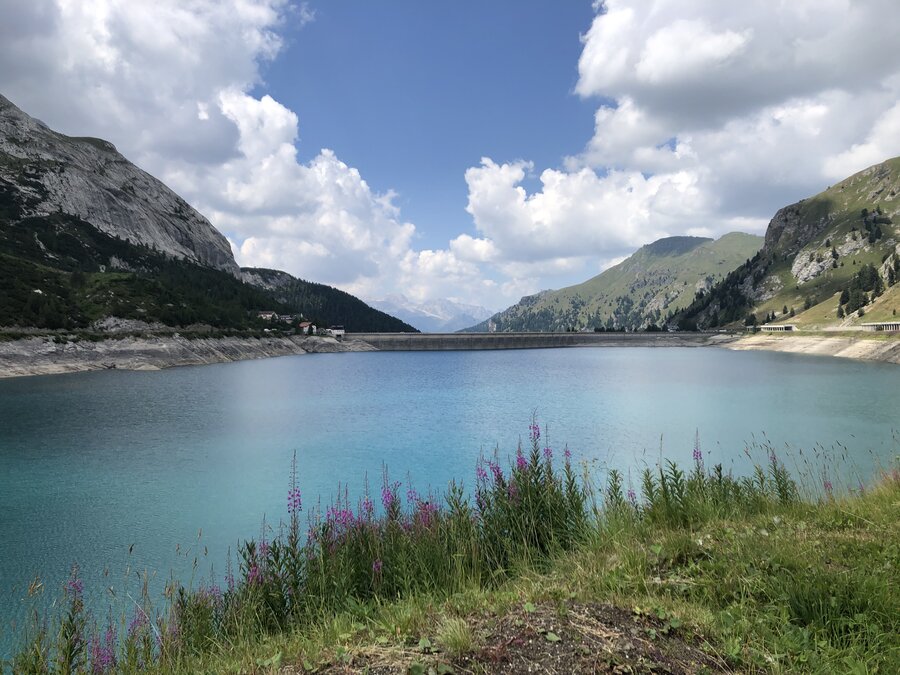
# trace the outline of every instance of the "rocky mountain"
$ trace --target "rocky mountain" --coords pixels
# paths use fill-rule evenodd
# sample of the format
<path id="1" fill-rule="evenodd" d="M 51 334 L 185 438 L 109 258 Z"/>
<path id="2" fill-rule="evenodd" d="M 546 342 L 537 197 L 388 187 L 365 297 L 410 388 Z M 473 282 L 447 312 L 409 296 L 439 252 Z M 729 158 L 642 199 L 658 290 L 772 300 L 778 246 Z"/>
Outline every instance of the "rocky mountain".
<path id="1" fill-rule="evenodd" d="M 879 317 L 896 316 L 900 304 L 895 285 L 900 275 L 900 158 L 894 158 L 866 169 L 828 188 L 820 194 L 780 209 L 769 223 L 763 248 L 752 258 L 711 289 L 699 293 L 690 306 L 674 320 L 683 327 L 705 327 L 771 321 L 791 322 L 802 327 L 847 327 Z"/>
<path id="2" fill-rule="evenodd" d="M 53 131 L 0 96 L 0 327 L 35 327 L 44 329 L 102 327 L 111 316 L 139 326 L 187 326 L 199 324 L 220 329 L 262 329 L 255 312 L 268 309 L 283 314 L 305 314 L 323 323 L 336 323 L 358 331 L 413 331 L 412 327 L 336 289 L 296 279 L 284 273 L 266 270 L 241 272 L 227 241 L 206 219 L 162 183 L 129 162 L 106 141 L 89 138 L 72 138 Z M 283 279 L 277 288 L 265 279 Z"/>
<path id="3" fill-rule="evenodd" d="M 458 303 L 448 299 L 440 299 L 423 303 L 415 303 L 402 294 L 388 296 L 382 300 L 371 301 L 373 306 L 401 319 L 414 326 L 421 331 L 433 333 L 454 332 L 489 318 L 494 312 L 481 306 Z"/>
<path id="4" fill-rule="evenodd" d="M 665 238 L 644 246 L 627 259 L 585 282 L 574 286 L 524 297 L 520 302 L 468 330 L 473 332 L 490 331 L 551 331 L 603 329 L 612 330 L 628 329 L 633 330 L 663 323 L 675 312 L 687 306 L 699 292 L 710 288 L 736 267 L 757 253 L 763 242 L 762 237 L 735 232 L 714 240 L 709 238 L 680 236 Z"/>
<path id="5" fill-rule="evenodd" d="M 111 143 L 100 139 L 69 137 L 54 131 L 22 111 L 0 94 L 0 189 L 19 192 L 27 216 L 44 216 L 60 212 L 76 216 L 104 233 L 156 250 L 167 255 L 188 260 L 239 276 L 239 270 L 227 241 L 205 218 L 165 185 L 124 158 Z"/>

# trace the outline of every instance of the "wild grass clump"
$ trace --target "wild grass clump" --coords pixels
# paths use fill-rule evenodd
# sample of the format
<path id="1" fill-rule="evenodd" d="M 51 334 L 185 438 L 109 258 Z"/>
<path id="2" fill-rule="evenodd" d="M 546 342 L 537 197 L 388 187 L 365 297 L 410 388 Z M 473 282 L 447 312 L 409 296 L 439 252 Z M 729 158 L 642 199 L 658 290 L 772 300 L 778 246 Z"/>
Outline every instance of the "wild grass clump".
<path id="1" fill-rule="evenodd" d="M 550 573 L 568 551 L 587 565 L 577 586 L 613 597 L 641 597 L 648 594 L 703 607 L 726 644 L 738 632 L 770 626 L 769 641 L 789 651 L 805 640 L 844 656 L 890 648 L 885 636 L 897 631 L 897 593 L 878 593 L 884 581 L 870 570 L 810 566 L 808 550 L 785 545 L 776 526 L 746 526 L 766 517 L 777 525 L 790 515 L 837 505 L 828 487 L 819 507 L 814 506 L 774 452 L 748 476 L 736 477 L 717 464 L 707 469 L 698 439 L 689 471 L 669 461 L 642 471 L 638 492 L 615 470 L 609 472 L 602 490 L 594 490 L 587 469 L 577 471 L 566 448 L 558 459 L 533 422 L 527 440 L 506 463 L 496 454 L 478 461 L 472 490 L 453 481 L 442 495 L 423 494 L 383 475 L 378 495 L 365 494 L 353 504 L 345 488 L 329 506 L 304 510 L 293 457 L 286 518 L 275 531 L 240 545 L 235 570 L 230 562 L 221 585 L 213 581 L 196 587 L 170 584 L 166 607 L 154 612 L 146 590 L 131 616 L 98 624 L 85 610 L 77 567 L 65 587 L 61 613 L 55 623 L 36 621 L 12 664 L 15 673 L 136 672 L 152 667 L 164 671 L 189 669 L 236 644 L 257 644 L 263 637 L 315 630 L 341 616 L 365 617 L 376 629 L 385 620 L 397 631 L 405 632 L 402 609 L 422 598 L 438 599 L 492 591 L 512 579 Z M 464 618 L 450 615 L 436 629 L 437 642 L 449 653 L 462 654 L 476 641 Z M 720 544 L 731 552 L 718 558 L 714 546 Z M 742 526 L 750 533 L 746 538 L 734 533 Z"/>
<path id="2" fill-rule="evenodd" d="M 644 468 L 640 482 L 642 500 L 638 499 L 635 490 L 631 487 L 624 493 L 622 475 L 616 470 L 610 470 L 602 508 L 594 507 L 595 522 L 629 520 L 672 527 L 691 527 L 715 518 L 723 519 L 749 516 L 798 503 L 801 498 L 800 486 L 771 448 L 767 449 L 768 460 L 765 465 L 756 464 L 751 475 L 737 478 L 724 470 L 721 464 L 706 468 L 698 437 L 693 449 L 693 467 L 686 472 L 669 459 L 653 468 Z"/>

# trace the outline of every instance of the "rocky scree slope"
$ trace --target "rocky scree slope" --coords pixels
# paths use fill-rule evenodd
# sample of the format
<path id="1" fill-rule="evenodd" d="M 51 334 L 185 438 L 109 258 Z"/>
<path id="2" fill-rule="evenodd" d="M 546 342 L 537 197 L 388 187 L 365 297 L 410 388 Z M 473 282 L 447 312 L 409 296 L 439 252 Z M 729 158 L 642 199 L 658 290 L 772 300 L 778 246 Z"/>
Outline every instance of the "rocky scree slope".
<path id="1" fill-rule="evenodd" d="M 642 247 L 627 259 L 582 284 L 525 297 L 518 303 L 468 330 L 476 333 L 493 329 L 499 331 L 554 331 L 594 329 L 608 330 L 639 329 L 664 323 L 674 312 L 688 306 L 697 292 L 710 288 L 732 270 L 755 254 L 763 243 L 761 237 L 735 232 L 714 240 L 707 238 L 680 236 L 664 238 Z"/>
<path id="2" fill-rule="evenodd" d="M 713 288 L 698 292 L 693 302 L 673 320 L 683 328 L 708 327 L 744 323 L 763 323 L 767 320 L 796 323 L 802 327 L 850 327 L 864 321 L 867 310 L 876 307 L 878 316 L 895 316 L 900 296 L 893 287 L 900 279 L 900 159 L 894 158 L 868 168 L 828 188 L 820 194 L 780 209 L 769 222 L 763 247 L 752 259 L 741 265 Z M 867 295 L 862 303 L 863 314 L 841 301 L 842 292 L 858 286 L 861 277 L 867 277 L 860 290 Z M 864 274 L 870 266 L 882 281 L 873 283 L 874 274 Z"/>

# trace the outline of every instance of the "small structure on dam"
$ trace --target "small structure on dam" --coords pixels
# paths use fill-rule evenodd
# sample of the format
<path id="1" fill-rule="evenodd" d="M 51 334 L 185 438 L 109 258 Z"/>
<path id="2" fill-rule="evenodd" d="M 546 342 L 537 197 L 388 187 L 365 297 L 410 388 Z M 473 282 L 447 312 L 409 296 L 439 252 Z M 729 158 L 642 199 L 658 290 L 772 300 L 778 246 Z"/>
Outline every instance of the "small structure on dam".
<path id="1" fill-rule="evenodd" d="M 900 331 L 900 321 L 888 321 L 886 322 L 882 322 L 862 323 L 861 327 L 864 331 L 885 332 L 895 332 Z"/>

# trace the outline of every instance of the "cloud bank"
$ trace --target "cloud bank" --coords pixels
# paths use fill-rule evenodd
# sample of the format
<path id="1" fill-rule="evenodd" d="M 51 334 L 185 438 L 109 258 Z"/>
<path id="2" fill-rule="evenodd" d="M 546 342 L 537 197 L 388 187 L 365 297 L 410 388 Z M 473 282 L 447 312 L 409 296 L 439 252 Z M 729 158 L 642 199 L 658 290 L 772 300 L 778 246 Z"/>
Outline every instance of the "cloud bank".
<path id="1" fill-rule="evenodd" d="M 315 29 L 315 8 L 283 0 L 157 0 L 151 4 L 115 0 L 0 0 L 0 90 L 25 110 L 66 133 L 108 137 L 125 154 L 179 191 L 229 237 L 241 264 L 275 267 L 374 299 L 399 291 L 417 301 L 443 297 L 498 308 L 539 289 L 582 280 L 646 242 L 673 234 L 719 235 L 735 229 L 762 232 L 774 210 L 900 151 L 900 28 L 893 0 L 747 1 L 738 6 L 711 0 L 611 0 L 595 3 L 596 15 L 584 34 L 574 95 L 597 102 L 593 135 L 578 154 L 560 158 L 559 166 L 537 167 L 526 159 L 483 157 L 464 173 L 469 199 L 460 230 L 442 250 L 416 250 L 417 226 L 404 220 L 391 190 L 379 192 L 353 166 L 324 148 L 308 163 L 298 160 L 303 118 L 265 91 L 264 66 L 282 54 L 287 29 Z"/>

